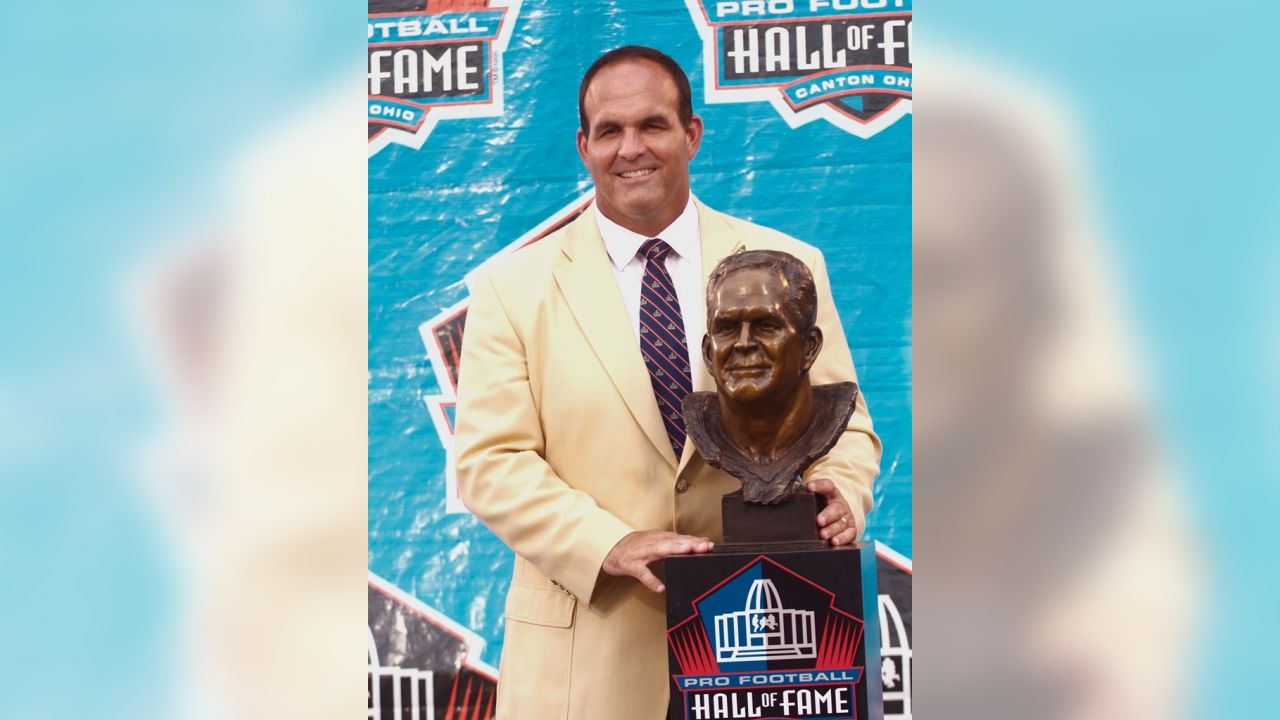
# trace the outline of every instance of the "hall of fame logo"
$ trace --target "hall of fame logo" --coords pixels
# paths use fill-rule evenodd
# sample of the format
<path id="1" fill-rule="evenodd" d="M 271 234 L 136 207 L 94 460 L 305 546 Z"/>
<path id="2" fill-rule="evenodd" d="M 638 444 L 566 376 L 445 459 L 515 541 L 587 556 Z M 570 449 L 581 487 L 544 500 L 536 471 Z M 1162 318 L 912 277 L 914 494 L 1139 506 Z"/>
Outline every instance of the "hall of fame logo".
<path id="1" fill-rule="evenodd" d="M 766 556 L 760 556 L 693 601 L 694 614 L 668 629 L 668 643 L 680 671 L 672 677 L 681 694 L 683 717 L 693 720 L 740 717 L 831 718 L 856 718 L 856 686 L 863 681 L 864 668 L 858 662 L 865 622 L 837 607 L 835 594 Z"/>
<path id="2" fill-rule="evenodd" d="M 771 579 L 756 578 L 752 582 L 743 610 L 716 615 L 714 641 L 717 663 L 725 663 L 775 659 L 804 659 L 816 657 L 815 624 L 815 613 L 811 611 L 785 608 L 776 587 Z"/>
<path id="3" fill-rule="evenodd" d="M 878 587 L 880 591 L 877 601 L 880 639 L 880 674 L 884 720 L 912 720 L 912 656 L 910 620 L 912 608 L 911 582 L 912 578 L 912 560 L 880 542 L 876 542 Z"/>
<path id="4" fill-rule="evenodd" d="M 446 511 L 450 513 L 466 512 L 458 494 L 453 446 L 456 393 L 463 335 L 469 298 L 464 299 L 446 308 L 419 326 L 419 331 L 441 392 L 424 398 L 431 419 L 445 453 Z M 595 197 L 592 189 L 565 206 L 486 260 L 485 263 L 538 241 L 567 225 L 581 214 Z"/>
<path id="5" fill-rule="evenodd" d="M 492 720 L 496 703 L 497 670 L 480 659 L 486 643 L 476 633 L 441 612 L 430 607 L 387 580 L 368 572 L 368 619 L 367 642 L 368 674 L 367 719 L 375 720 Z"/>
<path id="6" fill-rule="evenodd" d="M 439 120 L 497 116 L 503 113 L 502 58 L 511 37 L 521 0 L 368 0 L 368 140 L 370 157 L 392 142 L 418 149 Z"/>
<path id="7" fill-rule="evenodd" d="M 793 128 L 821 118 L 858 137 L 869 138 L 911 113 L 912 81 L 911 46 L 911 0 L 684 0 L 703 40 L 705 99 L 709 103 L 768 102 Z"/>

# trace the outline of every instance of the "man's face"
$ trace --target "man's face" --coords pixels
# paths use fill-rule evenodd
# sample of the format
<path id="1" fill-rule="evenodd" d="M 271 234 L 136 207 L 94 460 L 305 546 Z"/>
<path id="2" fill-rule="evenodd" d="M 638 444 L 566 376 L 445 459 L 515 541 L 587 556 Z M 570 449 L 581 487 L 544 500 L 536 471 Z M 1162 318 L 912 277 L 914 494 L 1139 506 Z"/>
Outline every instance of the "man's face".
<path id="1" fill-rule="evenodd" d="M 804 375 L 815 361 L 822 344 L 821 332 L 816 326 L 801 334 L 786 308 L 787 295 L 780 274 L 766 268 L 749 268 L 730 273 L 720 284 L 712 301 L 707 334 L 703 342 L 704 358 L 722 392 L 737 403 L 785 403 L 797 390 Z"/>
<path id="2" fill-rule="evenodd" d="M 701 119 L 694 115 L 687 128 L 681 125 L 677 111 L 678 91 L 672 78 L 658 64 L 642 59 L 621 61 L 605 67 L 594 76 L 585 93 L 583 105 L 588 124 L 587 132 L 579 130 L 577 142 L 579 153 L 596 186 L 596 203 L 606 217 L 635 232 L 651 236 L 657 234 L 678 217 L 687 203 L 689 192 L 688 164 L 698 149 L 702 131 Z"/>

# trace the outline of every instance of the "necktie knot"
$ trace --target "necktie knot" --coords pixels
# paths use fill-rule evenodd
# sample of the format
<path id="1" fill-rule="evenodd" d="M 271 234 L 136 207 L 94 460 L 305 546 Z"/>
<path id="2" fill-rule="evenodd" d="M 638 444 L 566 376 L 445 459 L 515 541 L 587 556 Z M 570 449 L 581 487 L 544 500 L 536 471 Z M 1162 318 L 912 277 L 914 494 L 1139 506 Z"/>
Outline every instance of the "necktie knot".
<path id="1" fill-rule="evenodd" d="M 642 245 L 639 253 L 649 261 L 662 262 L 671 251 L 672 249 L 666 242 L 658 238 L 654 238 L 646 241 Z"/>

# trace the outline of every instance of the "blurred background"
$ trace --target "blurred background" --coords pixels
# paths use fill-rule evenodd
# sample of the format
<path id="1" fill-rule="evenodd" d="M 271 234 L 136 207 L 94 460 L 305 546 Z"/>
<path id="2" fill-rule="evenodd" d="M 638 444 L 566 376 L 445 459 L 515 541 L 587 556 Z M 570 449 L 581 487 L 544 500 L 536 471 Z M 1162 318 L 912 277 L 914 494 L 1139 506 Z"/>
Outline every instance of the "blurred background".
<path id="1" fill-rule="evenodd" d="M 364 156 L 361 139 L 359 7 L 274 0 L 196 4 L 130 0 L 62 6 L 11 5 L 0 27 L 6 133 L 0 142 L 3 340 L 0 356 L 0 568 L 0 718 L 300 717 L 325 705 L 303 687 L 334 687 L 331 670 L 343 651 L 320 652 L 350 615 L 363 613 L 364 245 Z M 356 620 L 349 666 L 359 668 L 363 637 Z M 344 692 L 363 703 L 363 670 Z M 355 400 L 339 415 L 331 407 L 353 395 Z M 341 432 L 320 419 L 345 417 Z"/>
<path id="2" fill-rule="evenodd" d="M 1276 582 L 1269 556 L 1278 489 L 1276 456 L 1268 439 L 1275 428 L 1276 210 L 1275 102 L 1248 93 L 1265 75 L 1265 35 L 1275 13 L 1261 3 L 1229 2 L 1191 13 L 1148 2 L 1064 5 L 956 4 L 923 11 L 915 151 L 916 543 L 921 570 L 917 586 L 917 710 L 971 717 L 1269 717 L 1276 702 L 1262 693 L 1275 629 L 1263 607 Z"/>
<path id="3" fill-rule="evenodd" d="M 0 28 L 8 117 L 3 153 L 3 352 L 0 392 L 0 635 L 9 651 L 0 668 L 0 718 L 354 717 L 364 705 L 365 581 L 365 149 L 360 134 L 358 9 L 266 1 L 199 6 L 130 2 L 53 10 L 14 5 Z M 1088 1 L 1064 4 L 965 3 L 922 7 L 915 147 L 914 370 L 916 713 L 979 718 L 1275 717 L 1277 702 L 1268 694 L 1275 627 L 1267 611 L 1277 585 L 1272 549 L 1280 476 L 1275 448 L 1278 279 L 1276 106 L 1269 96 L 1271 5 L 1240 1 L 1179 9 L 1146 0 L 1115 5 Z"/>

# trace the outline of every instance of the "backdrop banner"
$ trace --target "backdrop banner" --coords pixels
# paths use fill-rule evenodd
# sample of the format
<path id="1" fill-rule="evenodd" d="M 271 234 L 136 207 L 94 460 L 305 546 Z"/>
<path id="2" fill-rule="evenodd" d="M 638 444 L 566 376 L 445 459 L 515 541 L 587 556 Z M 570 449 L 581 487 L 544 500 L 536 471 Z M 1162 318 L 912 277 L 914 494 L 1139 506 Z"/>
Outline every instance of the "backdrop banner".
<path id="1" fill-rule="evenodd" d="M 602 52 L 626 44 L 652 45 L 674 57 L 690 76 L 706 136 L 690 167 L 693 192 L 711 208 L 783 231 L 822 249 L 866 402 L 885 449 L 865 539 L 876 541 L 883 698 L 886 718 L 910 718 L 912 501 L 911 368 L 911 6 L 910 0 L 636 0 L 572 4 L 553 0 L 368 0 L 369 576 L 369 718 L 492 718 L 512 553 L 458 502 L 452 455 L 455 392 L 468 303 L 465 276 L 490 259 L 539 240 L 583 212 L 595 194 L 575 146 L 578 84 L 584 71 Z"/>

